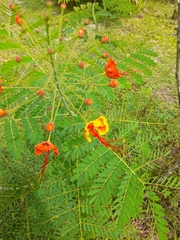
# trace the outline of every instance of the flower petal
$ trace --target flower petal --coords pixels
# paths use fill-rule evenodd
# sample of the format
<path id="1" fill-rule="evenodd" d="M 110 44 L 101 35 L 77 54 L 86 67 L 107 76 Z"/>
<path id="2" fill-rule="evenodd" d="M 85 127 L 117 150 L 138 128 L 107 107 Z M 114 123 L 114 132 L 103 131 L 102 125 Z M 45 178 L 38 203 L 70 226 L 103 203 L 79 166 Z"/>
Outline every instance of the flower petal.
<path id="1" fill-rule="evenodd" d="M 106 76 L 109 78 L 111 78 L 115 79 L 121 77 L 121 75 L 116 66 L 116 64 L 113 59 L 110 58 L 106 64 L 105 69 Z"/>
<path id="2" fill-rule="evenodd" d="M 57 156 L 58 154 L 58 148 L 53 144 L 49 141 L 45 141 L 43 142 L 42 142 L 36 145 L 35 148 L 35 154 L 38 155 L 42 154 L 44 152 L 46 153 L 52 150 L 53 150 L 55 155 Z"/>

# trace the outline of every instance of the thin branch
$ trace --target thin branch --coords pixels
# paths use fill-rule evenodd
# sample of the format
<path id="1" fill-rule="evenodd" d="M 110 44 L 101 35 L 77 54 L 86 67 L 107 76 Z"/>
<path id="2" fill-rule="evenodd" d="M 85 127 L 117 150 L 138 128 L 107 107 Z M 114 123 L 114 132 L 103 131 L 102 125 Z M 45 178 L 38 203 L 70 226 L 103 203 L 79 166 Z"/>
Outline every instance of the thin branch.
<path id="1" fill-rule="evenodd" d="M 177 36 L 177 50 L 176 65 L 176 78 L 177 86 L 178 96 L 179 108 L 180 106 L 180 1 L 178 1 L 178 17 L 177 15 L 178 21 Z"/>

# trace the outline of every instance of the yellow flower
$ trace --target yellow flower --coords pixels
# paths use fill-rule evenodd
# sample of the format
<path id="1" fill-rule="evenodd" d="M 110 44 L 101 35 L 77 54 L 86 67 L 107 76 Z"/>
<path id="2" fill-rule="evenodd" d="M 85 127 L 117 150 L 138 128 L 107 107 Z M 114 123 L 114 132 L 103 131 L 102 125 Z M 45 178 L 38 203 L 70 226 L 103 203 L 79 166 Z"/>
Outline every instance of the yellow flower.
<path id="1" fill-rule="evenodd" d="M 100 134 L 100 136 L 105 134 L 109 131 L 109 127 L 105 117 L 103 116 L 98 117 L 100 118 L 95 119 L 95 120 L 88 123 L 87 123 L 85 128 L 84 135 L 88 142 L 91 142 L 90 134 L 91 135 L 95 137 L 99 136 Z"/>

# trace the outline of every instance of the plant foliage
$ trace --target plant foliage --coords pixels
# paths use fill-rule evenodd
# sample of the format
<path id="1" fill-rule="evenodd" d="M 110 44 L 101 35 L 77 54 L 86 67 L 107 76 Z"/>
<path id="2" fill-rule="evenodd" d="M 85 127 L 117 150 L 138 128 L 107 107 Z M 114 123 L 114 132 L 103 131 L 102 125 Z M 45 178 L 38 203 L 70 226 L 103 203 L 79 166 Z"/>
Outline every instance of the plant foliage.
<path id="1" fill-rule="evenodd" d="M 169 154 L 167 150 L 156 147 L 158 136 L 151 129 L 145 115 L 143 120 L 139 119 L 140 114 L 135 114 L 139 108 L 139 113 L 143 114 L 143 104 L 136 102 L 134 92 L 144 84 L 144 76 L 148 77 L 152 75 L 151 69 L 156 65 L 154 59 L 158 55 L 151 50 L 138 46 L 131 52 L 127 53 L 123 42 L 115 40 L 110 41 L 105 44 L 101 42 L 102 35 L 95 30 L 90 30 L 88 26 L 84 27 L 84 18 L 80 19 L 77 12 L 65 14 L 63 9 L 58 19 L 58 23 L 52 18 L 50 6 L 47 10 L 45 17 L 34 16 L 30 19 L 22 15 L 23 25 L 13 22 L 16 10 L 12 11 L 3 2 L 1 11 L 3 20 L 5 24 L 1 26 L 0 33 L 1 37 L 0 50 L 5 59 L 1 64 L 2 92 L 0 96 L 0 108 L 7 110 L 7 115 L 2 118 L 0 123 L 2 144 L 0 156 L 1 184 L 1 239 L 8 239 L 115 239 L 126 238 L 126 229 L 131 223 L 131 219 L 138 217 L 145 205 L 148 209 L 148 213 L 160 240 L 168 239 L 168 222 L 165 216 L 165 210 L 161 204 L 158 192 L 161 187 L 163 194 L 167 196 L 169 187 L 178 192 L 179 186 L 178 178 L 150 177 L 150 171 L 158 166 L 157 159 L 165 158 Z M 108 134 L 108 139 L 114 139 L 113 145 L 119 145 L 121 151 L 117 152 L 104 146 L 95 137 L 89 144 L 84 137 L 84 126 L 91 120 L 105 114 L 111 128 Z M 34 146 L 49 139 L 59 148 L 59 155 L 55 156 L 50 151 L 46 171 L 46 179 L 40 185 L 39 180 L 40 169 L 43 164 L 42 155 L 34 154 Z M 109 81 L 104 72 L 107 60 L 101 57 L 105 50 L 115 61 L 122 74 L 118 84 L 119 92 L 109 86 Z M 52 133 L 45 130 L 45 125 L 52 121 L 56 127 Z M 90 98 L 94 101 L 90 107 L 84 104 L 85 98 Z M 82 39 L 78 37 L 79 29 L 85 28 L 85 35 Z M 129 93 L 117 103 L 118 94 L 123 92 Z M 21 57 L 21 62 L 14 61 L 17 55 Z M 84 69 L 78 66 L 79 61 L 84 63 Z M 111 8 L 116 3 L 111 0 Z M 39 90 L 43 91 L 43 95 L 39 95 Z"/>

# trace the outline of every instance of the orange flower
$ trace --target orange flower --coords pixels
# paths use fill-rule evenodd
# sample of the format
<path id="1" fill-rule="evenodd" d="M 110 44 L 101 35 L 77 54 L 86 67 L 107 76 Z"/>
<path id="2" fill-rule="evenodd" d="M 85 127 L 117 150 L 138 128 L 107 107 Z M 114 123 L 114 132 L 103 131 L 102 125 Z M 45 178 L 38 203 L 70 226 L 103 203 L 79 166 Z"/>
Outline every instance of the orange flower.
<path id="1" fill-rule="evenodd" d="M 110 144 L 112 141 L 101 137 L 101 135 L 102 135 L 106 134 L 109 130 L 109 127 L 105 117 L 102 116 L 97 119 L 86 124 L 85 130 L 84 131 L 84 135 L 88 142 L 92 142 L 91 141 L 90 135 L 95 137 L 105 146 L 112 149 L 113 150 L 117 152 L 121 151 L 119 146 L 114 146 Z"/>
<path id="2" fill-rule="evenodd" d="M 35 148 L 35 154 L 37 155 L 41 155 L 42 153 L 46 153 L 46 154 L 42 170 L 41 169 L 40 184 L 42 180 L 42 179 L 43 175 L 45 179 L 45 175 L 44 173 L 46 168 L 47 162 L 48 164 L 49 153 L 52 149 L 53 150 L 55 155 L 58 156 L 58 150 L 56 146 L 49 141 L 45 141 L 43 142 L 42 142 L 36 145 Z"/>
<path id="3" fill-rule="evenodd" d="M 116 64 L 113 59 L 110 58 L 106 64 L 105 68 L 105 72 L 107 77 L 110 78 L 116 79 L 121 77 L 121 75 L 116 66 Z"/>
<path id="4" fill-rule="evenodd" d="M 2 117 L 6 115 L 7 113 L 5 109 L 0 109 L 0 117 Z"/>

